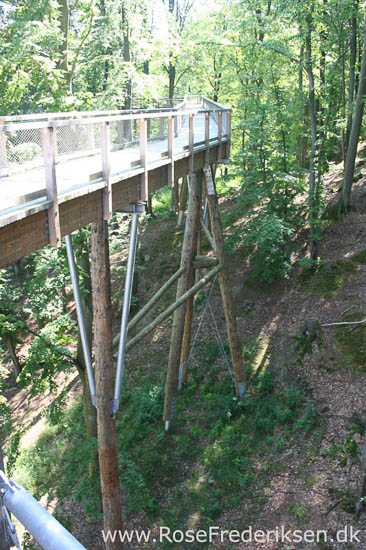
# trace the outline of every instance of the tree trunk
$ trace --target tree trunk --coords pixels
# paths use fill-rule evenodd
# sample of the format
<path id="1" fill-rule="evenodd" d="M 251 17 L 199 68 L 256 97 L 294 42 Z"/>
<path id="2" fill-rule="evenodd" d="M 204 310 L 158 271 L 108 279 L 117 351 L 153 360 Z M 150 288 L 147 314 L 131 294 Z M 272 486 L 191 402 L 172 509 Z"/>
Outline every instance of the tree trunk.
<path id="1" fill-rule="evenodd" d="M 122 515 L 117 442 L 115 419 L 111 415 L 111 405 L 113 397 L 115 373 L 112 351 L 112 318 L 109 257 L 107 224 L 101 219 L 96 223 L 92 223 L 91 234 L 91 276 L 93 292 L 93 305 L 95 360 L 96 390 L 97 399 L 98 445 L 104 519 L 104 527 L 105 533 L 109 531 L 113 533 L 117 530 L 122 529 Z M 123 544 L 119 541 L 113 542 L 109 540 L 106 544 L 106 550 L 123 550 Z"/>
<path id="2" fill-rule="evenodd" d="M 223 267 L 218 274 L 228 337 L 235 381 L 235 392 L 238 399 L 241 400 L 245 391 L 245 377 L 242 359 L 241 350 L 236 316 L 235 315 L 234 304 L 231 290 L 232 286 L 230 279 L 224 247 L 224 240 L 221 220 L 214 180 L 215 175 L 210 167 L 213 179 L 212 188 L 209 187 L 209 183 L 206 178 L 208 205 L 210 215 L 212 235 L 215 247 L 215 254 L 219 262 Z"/>
<path id="3" fill-rule="evenodd" d="M 59 12 L 59 20 L 62 37 L 60 48 L 60 60 L 58 64 L 58 68 L 63 71 L 66 87 L 68 92 L 71 93 L 71 76 L 69 68 L 69 5 L 68 0 L 58 0 Z"/>
<path id="4" fill-rule="evenodd" d="M 93 438 L 97 440 L 97 411 L 92 402 L 90 392 L 89 385 L 85 368 L 84 369 L 80 366 L 77 370 L 82 384 L 82 396 L 83 400 L 86 429 L 87 439 L 92 439 Z M 98 473 L 98 454 L 96 451 L 90 458 L 88 466 L 89 473 L 89 477 L 92 478 Z"/>
<path id="5" fill-rule="evenodd" d="M 171 53 L 169 56 L 168 76 L 169 78 L 169 99 L 173 99 L 174 97 L 175 83 L 176 74 L 175 59 L 173 54 Z"/>
<path id="6" fill-rule="evenodd" d="M 106 47 L 104 50 L 105 59 L 104 64 L 104 70 L 102 71 L 103 75 L 103 80 L 102 87 L 103 91 L 106 91 L 108 86 L 109 73 L 110 69 L 108 56 L 109 57 L 112 53 L 112 52 L 110 47 Z M 101 0 L 100 3 L 100 10 L 103 17 L 106 18 L 107 14 L 105 2 L 105 0 Z"/>
<path id="7" fill-rule="evenodd" d="M 12 360 L 14 367 L 16 375 L 17 376 L 19 375 L 22 369 L 22 366 L 17 356 L 15 348 L 16 344 L 16 342 L 13 336 L 8 334 L 3 336 L 7 346 L 9 354 Z"/>
<path id="8" fill-rule="evenodd" d="M 184 272 L 178 280 L 176 296 L 177 300 L 190 288 L 191 278 L 191 270 L 197 248 L 197 240 L 200 224 L 201 193 L 202 191 L 202 170 L 191 178 L 190 196 L 181 257 L 181 267 L 185 268 Z M 164 409 L 164 413 L 165 429 L 168 430 L 171 418 L 173 417 L 175 401 L 178 387 L 178 382 L 179 368 L 185 321 L 186 304 L 182 304 L 174 313 L 171 337 L 168 368 L 166 382 Z"/>
<path id="9" fill-rule="evenodd" d="M 346 135 L 346 151 L 347 149 L 352 125 L 353 113 L 353 106 L 355 91 L 355 75 L 357 56 L 357 20 L 358 0 L 355 0 L 353 10 L 351 21 L 352 35 L 351 33 L 350 50 L 349 75 L 348 98 L 348 113 Z"/>
<path id="10" fill-rule="evenodd" d="M 342 212 L 346 212 L 350 209 L 351 203 L 351 194 L 356 156 L 360 134 L 364 108 L 364 97 L 366 93 L 366 26 L 365 24 L 363 51 L 359 84 L 351 130 L 346 158 L 345 168 L 340 207 Z"/>
<path id="11" fill-rule="evenodd" d="M 121 11 L 121 19 L 123 39 L 123 59 L 125 63 L 131 63 L 130 42 L 130 36 L 129 19 L 128 14 L 125 7 L 124 2 L 122 2 Z M 129 110 L 132 108 L 132 81 L 129 76 L 126 83 L 124 109 Z M 128 142 L 132 141 L 132 121 L 126 120 L 128 121 L 123 121 L 124 135 L 124 140 Z M 130 71 L 128 68 L 128 74 Z"/>
<path id="12" fill-rule="evenodd" d="M 315 161 L 317 150 L 317 129 L 316 116 L 315 93 L 315 86 L 313 70 L 312 55 L 312 16 L 313 6 L 312 4 L 311 9 L 307 15 L 306 20 L 306 68 L 308 76 L 309 86 L 309 110 L 311 126 L 311 151 L 309 161 L 309 208 L 310 230 L 310 255 L 312 260 L 316 261 L 318 257 L 318 248 L 315 233 L 315 223 L 317 216 L 317 207 L 315 193 L 315 183 L 316 179 L 315 168 Z"/>
<path id="13" fill-rule="evenodd" d="M 83 286 L 87 293 L 81 293 L 81 297 L 85 323 L 90 352 L 91 354 L 92 346 L 92 331 L 93 315 L 92 292 L 90 270 L 89 251 L 84 240 L 82 247 L 76 250 L 75 258 L 77 266 L 79 267 L 83 278 Z M 93 405 L 91 399 L 90 390 L 86 373 L 86 365 L 79 331 L 77 346 L 77 363 L 81 366 L 77 369 L 82 383 L 85 420 L 87 437 L 97 439 L 97 413 L 96 409 Z M 98 457 L 96 453 L 91 459 L 89 463 L 89 474 L 91 478 L 98 472 Z"/>

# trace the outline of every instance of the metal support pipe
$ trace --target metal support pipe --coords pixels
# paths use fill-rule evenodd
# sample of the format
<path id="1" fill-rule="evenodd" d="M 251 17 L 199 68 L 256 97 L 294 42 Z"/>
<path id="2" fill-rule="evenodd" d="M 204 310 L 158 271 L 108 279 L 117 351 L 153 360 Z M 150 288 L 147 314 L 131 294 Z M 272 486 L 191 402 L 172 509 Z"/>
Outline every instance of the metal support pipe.
<path id="1" fill-rule="evenodd" d="M 92 403 L 97 408 L 96 398 L 96 394 L 94 376 L 91 360 L 90 349 L 86 330 L 83 310 L 80 292 L 79 283 L 75 260 L 73 251 L 71 235 L 66 235 L 65 238 L 67 254 L 75 301 L 77 314 L 78 323 L 87 373 Z"/>
<path id="2" fill-rule="evenodd" d="M 127 339 L 128 324 L 128 320 L 130 309 L 135 262 L 138 230 L 138 221 L 139 213 L 134 212 L 132 219 L 130 239 L 124 294 L 123 305 L 121 320 L 120 336 L 117 363 L 116 378 L 115 382 L 114 397 L 112 401 L 112 416 L 118 411 L 120 403 L 120 398 L 124 368 Z"/>
<path id="3" fill-rule="evenodd" d="M 208 198 L 206 197 L 204 206 L 203 217 L 203 222 L 206 227 L 207 225 L 207 221 L 208 205 Z"/>
<path id="4" fill-rule="evenodd" d="M 34 538 L 44 550 L 86 550 L 63 526 L 40 505 L 29 493 L 12 481 L 8 480 L 3 472 L 0 472 L 0 488 L 3 502 L 7 510 L 12 513 Z"/>

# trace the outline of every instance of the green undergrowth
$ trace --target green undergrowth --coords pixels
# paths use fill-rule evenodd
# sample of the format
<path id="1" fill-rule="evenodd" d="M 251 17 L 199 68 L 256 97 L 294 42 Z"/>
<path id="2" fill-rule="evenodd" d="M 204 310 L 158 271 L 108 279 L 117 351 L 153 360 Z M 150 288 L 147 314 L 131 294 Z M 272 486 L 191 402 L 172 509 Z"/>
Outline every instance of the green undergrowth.
<path id="1" fill-rule="evenodd" d="M 349 259 L 353 262 L 357 264 L 365 265 L 366 263 L 366 250 L 364 250 L 357 253 L 355 254 Z"/>
<path id="2" fill-rule="evenodd" d="M 307 265 L 303 261 L 303 272 L 300 279 L 300 286 L 301 290 L 317 295 L 328 297 L 336 295 L 343 286 L 348 275 L 357 273 L 362 265 L 366 265 L 366 250 L 357 253 L 345 260 L 338 260 L 332 264 L 328 264 L 321 263 L 314 272 L 311 268 L 311 264 Z"/>
<path id="3" fill-rule="evenodd" d="M 304 270 L 300 282 L 300 288 L 304 291 L 316 295 L 327 297 L 336 295 L 343 286 L 345 282 L 345 279 L 349 274 L 356 273 L 357 269 L 355 262 L 349 261 L 340 260 L 330 265 L 320 265 L 316 271 Z"/>
<path id="4" fill-rule="evenodd" d="M 153 213 L 159 217 L 168 217 L 172 214 L 171 207 L 172 187 L 166 186 L 159 189 L 152 194 L 152 203 Z"/>
<path id="5" fill-rule="evenodd" d="M 159 522 L 172 528 L 189 528 L 196 520 L 199 527 L 208 527 L 225 511 L 242 505 L 259 506 L 262 497 L 259 488 L 266 484 L 271 473 L 282 467 L 280 457 L 282 452 L 316 426 L 316 417 L 312 402 L 307 398 L 303 388 L 293 384 L 279 387 L 273 375 L 266 370 L 253 377 L 251 386 L 241 405 L 234 396 L 231 378 L 223 366 L 218 364 L 218 348 L 212 343 L 208 343 L 202 352 L 200 367 L 189 367 L 189 379 L 178 398 L 175 415 L 170 433 L 164 433 L 162 419 L 164 380 L 160 374 L 147 375 L 139 388 L 126 377 L 121 408 L 117 416 L 118 445 L 121 479 L 126 497 L 127 517 L 144 511 L 149 523 Z M 77 402 L 68 410 L 59 411 L 57 418 L 48 419 L 47 427 L 34 445 L 26 449 L 19 448 L 14 467 L 14 477 L 38 498 L 47 495 L 49 499 L 57 498 L 60 504 L 69 495 L 83 502 L 86 514 L 93 519 L 100 517 L 99 482 L 88 478 L 88 461 L 95 448 L 95 441 L 87 441 L 84 434 L 84 420 L 81 402 Z M 56 511 L 69 527 L 72 521 L 59 506 Z"/>
<path id="6" fill-rule="evenodd" d="M 355 373 L 360 372 L 366 373 L 366 328 L 364 324 L 354 326 L 348 325 L 337 327 L 334 334 L 336 344 L 342 355 L 337 360 L 338 365 L 349 369 Z M 365 313 L 361 311 L 354 312 L 356 313 L 350 312 L 342 317 L 342 321 L 349 322 L 359 321 L 365 318 Z"/>

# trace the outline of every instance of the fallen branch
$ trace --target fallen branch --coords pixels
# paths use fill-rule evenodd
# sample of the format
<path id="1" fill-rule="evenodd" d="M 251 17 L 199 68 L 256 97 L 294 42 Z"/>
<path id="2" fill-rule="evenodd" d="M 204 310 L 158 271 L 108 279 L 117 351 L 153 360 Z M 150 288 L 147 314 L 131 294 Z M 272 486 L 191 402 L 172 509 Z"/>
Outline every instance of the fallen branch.
<path id="1" fill-rule="evenodd" d="M 352 305 L 351 307 L 347 309 L 343 312 L 342 311 L 341 316 L 343 316 L 351 310 L 356 307 L 356 305 Z"/>
<path id="2" fill-rule="evenodd" d="M 330 512 L 334 510 L 342 501 L 341 499 L 336 502 L 329 508 L 328 509 L 325 514 L 325 516 L 328 516 Z"/>
<path id="3" fill-rule="evenodd" d="M 323 327 L 341 326 L 352 325 L 358 325 L 362 324 L 366 322 L 366 318 L 364 319 L 359 321 L 349 322 L 340 322 L 324 324 L 320 325 Z"/>

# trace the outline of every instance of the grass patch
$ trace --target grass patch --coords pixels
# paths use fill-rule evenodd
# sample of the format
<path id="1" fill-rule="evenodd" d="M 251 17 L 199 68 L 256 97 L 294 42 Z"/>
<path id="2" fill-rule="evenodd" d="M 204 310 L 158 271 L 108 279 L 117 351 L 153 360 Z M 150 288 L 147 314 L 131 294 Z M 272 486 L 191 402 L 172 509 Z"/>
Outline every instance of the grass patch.
<path id="1" fill-rule="evenodd" d="M 366 265 L 366 250 L 364 250 L 351 256 L 350 260 L 355 263 L 363 265 Z"/>
<path id="2" fill-rule="evenodd" d="M 166 186 L 159 189 L 152 194 L 152 205 L 153 213 L 160 216 L 167 217 L 172 216 L 171 209 L 171 203 L 172 191 L 170 186 Z"/>
<path id="3" fill-rule="evenodd" d="M 355 372 L 366 372 L 366 329 L 365 325 L 360 325 L 355 328 L 351 326 L 341 326 L 336 328 L 334 335 L 337 346 L 341 352 L 341 359 L 336 360 L 340 366 L 342 366 Z M 365 317 L 365 313 L 359 310 L 356 314 L 351 312 L 343 316 L 343 321 L 357 321 Z"/>
<path id="4" fill-rule="evenodd" d="M 357 269 L 353 262 L 349 261 L 339 260 L 337 262 L 331 265 L 321 265 L 315 273 L 308 270 L 304 271 L 301 278 L 300 285 L 301 290 L 317 295 L 328 297 L 336 295 L 343 286 L 345 281 L 345 276 L 348 274 L 355 273 Z"/>
<path id="5" fill-rule="evenodd" d="M 231 377 L 216 361 L 219 351 L 212 340 L 203 349 L 199 367 L 190 366 L 188 382 L 179 396 L 171 432 L 165 434 L 162 421 L 164 380 L 161 374 L 155 373 L 144 378 L 142 386 L 138 387 L 126 378 L 121 408 L 117 416 L 119 462 L 122 481 L 126 495 L 127 516 L 144 512 L 149 523 L 160 523 L 174 529 L 207 528 L 224 512 L 244 504 L 247 510 L 243 522 L 249 521 L 250 514 L 258 504 L 268 475 L 282 463 L 271 459 L 294 445 L 294 441 L 314 428 L 316 421 L 314 409 L 300 386 L 293 385 L 279 389 L 273 375 L 266 370 L 256 376 L 251 390 L 240 405 L 234 396 Z M 83 501 L 86 513 L 93 518 L 100 517 L 99 482 L 88 478 L 88 460 L 96 445 L 85 438 L 82 406 L 80 402 L 59 415 L 47 428 L 32 448 L 20 451 L 15 462 L 16 478 L 38 498 L 42 496 L 57 497 L 60 501 L 70 494 Z M 164 543 L 161 548 L 170 547 Z"/>

